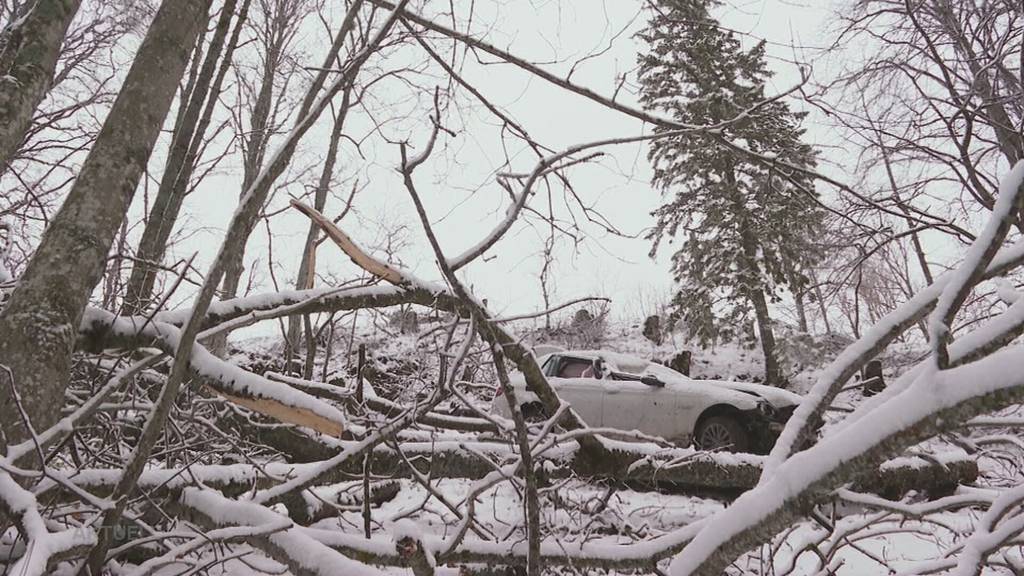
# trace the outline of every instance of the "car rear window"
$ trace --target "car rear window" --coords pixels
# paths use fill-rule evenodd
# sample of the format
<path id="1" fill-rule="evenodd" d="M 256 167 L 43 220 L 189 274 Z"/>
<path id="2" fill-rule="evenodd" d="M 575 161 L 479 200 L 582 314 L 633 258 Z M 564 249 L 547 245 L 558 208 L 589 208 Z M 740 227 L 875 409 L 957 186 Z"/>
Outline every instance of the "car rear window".
<path id="1" fill-rule="evenodd" d="M 565 378 L 580 378 L 592 365 L 591 361 L 587 361 L 579 359 L 569 358 L 563 360 L 558 373 L 558 377 Z"/>

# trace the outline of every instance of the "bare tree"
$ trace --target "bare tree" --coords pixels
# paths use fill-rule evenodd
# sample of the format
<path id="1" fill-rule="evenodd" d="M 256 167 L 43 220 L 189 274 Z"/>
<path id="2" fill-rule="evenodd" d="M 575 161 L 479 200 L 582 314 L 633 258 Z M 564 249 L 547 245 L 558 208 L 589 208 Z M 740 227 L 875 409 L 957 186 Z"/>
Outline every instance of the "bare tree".
<path id="1" fill-rule="evenodd" d="M 314 209 L 320 212 L 324 210 L 333 178 L 345 122 L 351 103 L 352 88 L 348 87 L 344 90 L 338 110 L 334 110 L 334 119 L 324 163 L 314 191 Z M 313 287 L 316 273 L 316 250 L 320 243 L 319 228 L 315 223 L 311 222 L 306 236 L 295 285 L 296 290 L 309 289 Z M 308 316 L 301 318 L 293 315 L 289 320 L 286 344 L 288 348 L 287 355 L 299 349 L 299 329 L 305 327 L 305 344 L 307 348 L 307 357 L 311 358 L 309 348 L 316 349 L 312 336 L 312 329 Z M 356 188 L 354 186 L 343 210 L 335 222 L 340 221 L 352 207 Z"/>
<path id="2" fill-rule="evenodd" d="M 243 173 L 240 193 L 244 194 L 251 186 L 262 169 L 272 138 L 281 128 L 289 115 L 289 100 L 294 97 L 287 89 L 298 71 L 291 57 L 293 42 L 301 24 L 312 9 L 310 2 L 303 0 L 258 0 L 259 18 L 254 25 L 258 56 L 258 80 L 254 83 L 242 77 L 240 83 L 240 107 L 234 114 L 243 160 Z M 226 299 L 237 296 L 244 269 L 244 245 L 238 258 L 228 264 L 221 290 L 221 297 Z M 216 336 L 211 346 L 220 355 L 225 354 L 227 333 Z M 309 95 L 316 93 L 312 87 L 298 113 L 301 118 L 309 109 Z M 251 234 L 258 221 L 254 219 L 240 224 L 247 229 L 246 238 Z M 333 59 L 325 62 L 326 67 L 334 64 Z M 243 126 L 245 116 L 249 126 Z"/>
<path id="3" fill-rule="evenodd" d="M 0 171 L 21 144 L 30 125 L 34 112 L 50 88 L 66 32 L 80 5 L 80 0 L 38 0 L 34 3 L 24 5 L 22 9 L 5 15 L 8 19 L 0 37 L 0 127 Z"/>
<path id="4" fill-rule="evenodd" d="M 28 438 L 33 427 L 49 427 L 60 414 L 54 399 L 61 398 L 68 379 L 71 356 L 78 326 L 90 294 L 102 275 L 106 255 L 123 220 L 175 92 L 175 86 L 186 65 L 189 52 L 207 11 L 206 1 L 167 0 L 158 11 L 109 116 L 66 201 L 48 229 L 0 317 L 0 359 L 5 381 L 0 396 L 5 444 Z M 23 422 L 14 399 L 18 397 L 30 422 Z"/>
<path id="5" fill-rule="evenodd" d="M 228 33 L 236 8 L 235 0 L 228 0 L 222 5 L 220 15 L 204 59 L 193 61 L 193 68 L 199 70 L 198 75 L 182 95 L 183 105 L 171 135 L 171 147 L 139 246 L 125 296 L 125 311 L 130 314 L 137 313 L 147 308 L 168 241 L 185 197 L 195 184 L 192 175 L 196 168 L 204 138 L 209 126 L 243 28 L 246 22 L 251 0 L 243 0 L 229 38 Z"/>

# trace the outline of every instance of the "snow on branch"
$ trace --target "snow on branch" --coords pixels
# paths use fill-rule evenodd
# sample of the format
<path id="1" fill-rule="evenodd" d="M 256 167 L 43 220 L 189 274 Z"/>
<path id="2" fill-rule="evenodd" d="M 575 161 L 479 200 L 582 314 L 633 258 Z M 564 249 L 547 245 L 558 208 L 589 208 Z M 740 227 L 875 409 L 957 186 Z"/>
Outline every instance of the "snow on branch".
<path id="1" fill-rule="evenodd" d="M 344 288 L 327 287 L 304 290 L 287 290 L 236 298 L 212 303 L 204 318 L 203 326 L 208 329 L 227 322 L 249 317 L 265 320 L 296 314 L 343 311 L 356 309 L 385 307 L 408 303 L 438 307 L 448 310 L 454 310 L 454 303 L 444 287 L 424 285 L 413 287 L 383 286 L 363 286 Z M 175 325 L 182 325 L 191 313 L 190 308 L 157 313 L 153 319 Z"/>
<path id="2" fill-rule="evenodd" d="M 950 366 L 958 366 L 981 358 L 1009 343 L 1024 332 L 1024 300 L 1019 300 L 1002 313 L 986 322 L 978 329 L 957 338 L 948 348 Z M 831 428 L 830 432 L 835 432 L 856 422 L 865 414 L 869 413 L 906 389 L 930 366 L 930 359 L 926 359 L 903 374 L 884 389 L 881 393 L 866 400 L 855 411 Z M 973 426 L 977 422 L 986 422 L 985 418 L 974 418 L 968 424 Z M 1014 425 L 1002 419 L 994 419 L 1004 421 L 1006 425 Z"/>
<path id="3" fill-rule="evenodd" d="M 920 291 L 906 302 L 878 321 L 825 368 L 790 419 L 771 452 L 762 475 L 762 482 L 767 482 L 778 467 L 799 443 L 799 439 L 806 437 L 813 427 L 812 423 L 819 420 L 845 384 L 865 364 L 880 353 L 904 331 L 926 317 L 946 286 L 951 280 L 951 276 L 947 274 L 940 277 L 932 284 Z M 983 279 L 995 277 L 1024 264 L 1024 242 L 1019 242 L 998 253 L 987 268 Z M 976 337 L 984 337 L 984 332 Z"/>
<path id="4" fill-rule="evenodd" d="M 245 538 L 248 543 L 289 568 L 291 574 L 298 576 L 334 576 L 343 574 L 347 576 L 383 576 L 382 571 L 347 557 L 309 536 L 304 528 L 293 524 L 290 520 L 259 504 L 229 499 L 214 491 L 187 487 L 181 494 L 180 504 L 209 526 L 291 526 L 268 533 L 253 532 Z"/>
<path id="5" fill-rule="evenodd" d="M 952 322 L 956 314 L 1002 245 L 1020 208 L 1021 189 L 1024 185 L 1024 161 L 1020 161 L 1001 182 L 998 197 L 988 224 L 971 245 L 963 262 L 951 274 L 928 321 L 929 341 L 938 369 L 946 368 L 949 362 L 947 346 L 951 338 Z"/>
<path id="6" fill-rule="evenodd" d="M 231 401 L 280 421 L 306 427 L 334 437 L 340 436 L 345 427 L 346 419 L 342 411 L 322 400 L 280 382 L 276 382 L 247 371 L 217 357 L 199 344 L 195 344 L 189 358 L 189 368 L 211 389 Z M 158 321 L 149 322 L 138 317 L 120 318 L 99 309 L 88 309 L 83 316 L 80 333 L 103 336 L 90 344 L 94 349 L 115 348 L 133 348 L 151 346 L 171 355 L 175 355 L 181 331 L 173 325 Z"/>
<path id="7" fill-rule="evenodd" d="M 89 528 L 73 528 L 58 532 L 50 532 L 46 527 L 45 522 L 39 512 L 38 502 L 33 494 L 20 486 L 7 472 L 0 470 L 0 517 L 12 520 L 27 542 L 25 554 L 12 565 L 10 573 L 22 576 L 43 576 L 51 573 L 55 564 L 65 557 L 69 557 L 79 554 L 96 543 L 95 533 Z"/>

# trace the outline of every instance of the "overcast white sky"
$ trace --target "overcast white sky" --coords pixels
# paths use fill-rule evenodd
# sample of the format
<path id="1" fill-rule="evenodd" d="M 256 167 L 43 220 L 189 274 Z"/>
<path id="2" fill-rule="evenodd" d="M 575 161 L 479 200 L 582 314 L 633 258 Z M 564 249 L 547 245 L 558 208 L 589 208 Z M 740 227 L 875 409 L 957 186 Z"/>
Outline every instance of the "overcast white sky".
<path id="1" fill-rule="evenodd" d="M 616 313 L 635 316 L 645 312 L 643 303 L 671 290 L 667 251 L 655 262 L 647 256 L 651 244 L 641 236 L 652 220 L 648 213 L 661 202 L 659 194 L 650 188 L 645 144 L 607 148 L 608 156 L 597 163 L 568 172 L 579 197 L 624 232 L 640 236 L 634 240 L 611 235 L 592 225 L 583 225 L 586 235 L 576 247 L 566 237 L 558 243 L 554 302 L 592 294 L 611 297 Z M 508 203 L 507 195 L 492 181 L 495 170 L 502 169 L 504 154 L 492 118 L 482 111 L 463 109 L 451 116 L 456 137 L 444 136 L 429 164 L 417 171 L 418 184 L 443 245 L 452 256 L 478 241 L 501 218 Z M 479 4 L 474 29 L 490 42 L 547 65 L 553 71 L 565 74 L 579 56 L 604 48 L 637 13 L 638 2 L 562 1 L 509 2 L 492 13 Z M 536 140 L 556 149 L 583 142 L 641 133 L 642 123 L 551 86 L 510 66 L 469 63 L 462 70 L 468 79 L 520 121 Z M 381 245 L 386 227 L 407 226 L 399 235 L 406 245 L 397 254 L 405 265 L 424 278 L 439 278 L 408 196 L 394 172 L 399 148 L 378 142 L 358 150 L 349 143 L 342 148 L 340 175 L 358 175 L 365 188 L 357 197 L 355 213 L 341 224 L 344 230 L 365 246 Z M 824 42 L 831 2 L 771 0 L 732 1 L 719 12 L 724 25 L 749 35 L 748 40 L 767 39 L 777 91 L 786 90 L 798 81 L 792 45 L 819 46 Z M 528 224 L 519 225 L 488 254 L 488 261 L 471 264 L 464 274 L 479 296 L 487 298 L 497 312 L 523 312 L 542 308 L 538 277 L 544 231 Z M 188 229 L 199 230 L 176 248 L 178 257 L 197 252 L 204 271 L 236 204 L 240 175 L 225 174 L 209 180 L 188 201 Z M 614 92 L 618 75 L 634 68 L 638 45 L 630 36 L 642 22 L 637 21 L 605 53 L 579 66 L 572 79 L 606 95 Z M 284 214 L 272 223 L 275 274 L 282 287 L 292 284 L 307 224 L 300 215 Z M 254 293 L 273 289 L 265 258 L 268 237 L 262 224 L 248 245 L 247 265 L 257 258 Z M 353 270 L 335 247 L 325 244 L 319 251 L 318 272 L 347 277 Z M 386 127 L 388 137 L 423 144 L 426 118 L 415 118 Z M 304 144 L 305 163 L 313 165 L 326 148 L 326 131 L 319 129 Z M 513 171 L 530 171 L 535 160 L 532 154 L 510 149 Z M 347 132 L 356 137 L 372 129 L 366 118 L 354 119 Z M 828 133 L 811 123 L 809 139 L 819 141 Z M 379 94 L 382 101 L 400 93 L 396 83 Z M 284 205 L 295 187 L 280 192 L 273 205 Z M 335 215 L 342 202 L 330 200 L 326 212 Z M 312 184 L 319 169 L 318 165 L 302 182 Z M 537 194 L 533 203 L 544 207 L 548 198 Z M 560 191 L 555 192 L 554 203 L 566 202 Z M 621 91 L 620 98 L 630 102 L 633 96 Z"/>

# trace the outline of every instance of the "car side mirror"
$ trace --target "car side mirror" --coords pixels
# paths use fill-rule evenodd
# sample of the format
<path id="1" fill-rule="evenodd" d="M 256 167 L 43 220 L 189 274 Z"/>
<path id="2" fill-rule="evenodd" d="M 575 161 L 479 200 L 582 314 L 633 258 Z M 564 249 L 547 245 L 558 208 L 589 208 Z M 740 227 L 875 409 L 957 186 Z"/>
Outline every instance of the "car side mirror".
<path id="1" fill-rule="evenodd" d="M 643 384 L 654 387 L 664 387 L 665 383 L 656 377 L 649 375 L 643 375 L 640 380 Z"/>

